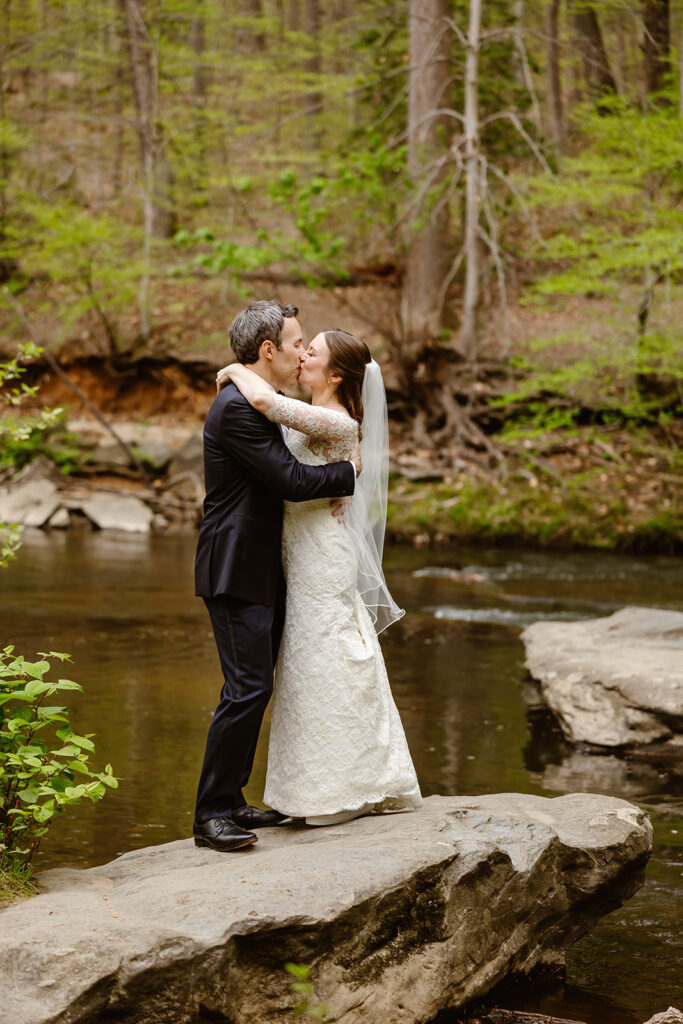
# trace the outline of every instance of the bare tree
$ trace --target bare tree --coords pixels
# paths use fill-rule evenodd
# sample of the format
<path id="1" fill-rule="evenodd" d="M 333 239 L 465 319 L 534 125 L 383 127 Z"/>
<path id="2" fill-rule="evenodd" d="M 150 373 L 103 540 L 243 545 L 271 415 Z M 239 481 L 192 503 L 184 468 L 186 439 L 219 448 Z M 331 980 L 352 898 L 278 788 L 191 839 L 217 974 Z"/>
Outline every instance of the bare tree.
<path id="1" fill-rule="evenodd" d="M 112 189 L 115 196 L 121 192 L 123 171 L 124 123 L 123 111 L 124 107 L 124 40 L 125 30 L 122 17 L 122 6 L 117 0 L 113 0 L 112 9 L 112 39 L 114 79 L 112 91 L 113 95 L 114 129 L 114 155 L 112 169 Z"/>
<path id="2" fill-rule="evenodd" d="M 301 17 L 300 0 L 289 0 L 289 12 L 288 27 L 290 31 L 299 31 L 301 27 Z"/>
<path id="3" fill-rule="evenodd" d="M 194 56 L 192 83 L 192 102 L 194 113 L 194 139 L 197 155 L 200 184 L 204 184 L 206 157 L 205 122 L 206 88 L 207 71 L 204 62 L 204 55 L 206 43 L 206 22 L 204 6 L 204 0 L 195 0 L 195 5 L 190 26 L 189 40 Z"/>
<path id="4" fill-rule="evenodd" d="M 647 95 L 658 92 L 663 88 L 665 76 L 670 72 L 670 38 L 669 15 L 669 0 L 643 0 L 643 23 L 644 35 L 643 44 L 645 91 Z"/>
<path id="5" fill-rule="evenodd" d="M 161 126 L 158 119 L 157 98 L 157 86 L 158 72 L 155 48 L 147 25 L 144 18 L 144 0 L 142 6 L 139 0 L 120 0 L 124 15 L 136 112 L 136 124 L 143 170 L 145 201 L 145 221 L 152 236 L 163 238 L 172 236 L 175 230 L 176 221 L 172 197 L 173 174 L 165 152 Z"/>
<path id="6" fill-rule="evenodd" d="M 171 192 L 172 184 L 171 169 L 164 152 L 161 128 L 158 122 L 157 101 L 157 65 L 153 43 L 138 0 L 120 0 L 123 11 L 128 42 L 137 120 L 137 128 L 143 173 L 143 207 L 144 211 L 143 270 L 141 277 L 139 299 L 140 321 L 140 335 L 144 342 L 149 340 L 151 329 L 149 295 L 149 286 L 151 267 L 151 237 L 169 237 L 174 233 L 176 224 Z"/>
<path id="7" fill-rule="evenodd" d="M 304 15 L 304 28 L 307 35 L 311 54 L 305 63 L 306 69 L 314 83 L 319 81 L 322 69 L 322 60 L 320 40 L 322 25 L 322 16 L 320 0 L 305 0 Z M 322 135 L 322 121 L 321 112 L 323 97 L 319 88 L 314 88 L 307 96 L 307 105 L 311 108 L 310 125 L 308 140 L 309 149 L 316 149 L 321 145 Z"/>
<path id="8" fill-rule="evenodd" d="M 239 0 L 238 7 L 238 12 L 240 19 L 235 35 L 235 44 L 238 52 L 246 54 L 253 54 L 264 50 L 266 45 L 266 39 L 260 23 L 264 13 L 262 0 Z"/>
<path id="9" fill-rule="evenodd" d="M 574 14 L 574 22 L 579 50 L 581 54 L 587 91 L 592 98 L 598 99 L 603 96 L 617 93 L 617 86 L 611 71 L 598 19 L 594 7 L 582 0 L 578 0 Z"/>
<path id="10" fill-rule="evenodd" d="M 550 131 L 550 136 L 553 142 L 558 149 L 562 148 L 564 136 L 564 119 L 559 61 L 559 22 L 560 0 L 549 0 L 545 7 L 545 26 L 547 71 L 548 104 Z"/>
<path id="11" fill-rule="evenodd" d="M 402 296 L 401 317 L 406 359 L 414 361 L 422 349 L 439 337 L 443 303 L 442 286 L 449 269 L 448 208 L 441 198 L 449 150 L 448 133 L 449 123 L 443 112 L 449 103 L 451 41 L 448 20 L 450 9 L 449 0 L 410 0 L 409 19 L 410 61 L 408 124 L 409 138 L 409 171 L 413 186 L 424 196 L 417 222 L 411 232 Z"/>
<path id="12" fill-rule="evenodd" d="M 481 30 L 481 14 L 482 0 L 470 0 L 465 77 L 465 151 L 464 160 L 466 184 L 466 199 L 464 248 L 466 264 L 466 273 L 462 320 L 458 344 L 459 351 L 469 360 L 475 358 L 477 346 L 476 325 L 476 313 L 479 299 L 480 281 L 479 255 L 480 251 L 479 224 L 482 196 L 478 103 L 479 85 L 479 53 Z"/>

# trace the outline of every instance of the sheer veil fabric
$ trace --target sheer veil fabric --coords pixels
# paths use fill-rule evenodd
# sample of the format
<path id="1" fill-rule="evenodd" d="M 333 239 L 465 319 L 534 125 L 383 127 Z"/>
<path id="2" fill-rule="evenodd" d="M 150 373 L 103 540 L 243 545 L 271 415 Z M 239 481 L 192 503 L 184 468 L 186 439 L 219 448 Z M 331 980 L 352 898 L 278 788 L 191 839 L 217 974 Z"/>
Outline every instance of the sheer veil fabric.
<path id="1" fill-rule="evenodd" d="M 406 613 L 394 601 L 388 589 L 382 568 L 382 561 L 387 512 L 389 453 L 388 419 L 385 389 L 380 367 L 374 359 L 366 365 L 362 391 L 363 417 L 360 447 L 362 467 L 345 519 L 357 560 L 358 570 L 358 589 L 378 634 Z"/>

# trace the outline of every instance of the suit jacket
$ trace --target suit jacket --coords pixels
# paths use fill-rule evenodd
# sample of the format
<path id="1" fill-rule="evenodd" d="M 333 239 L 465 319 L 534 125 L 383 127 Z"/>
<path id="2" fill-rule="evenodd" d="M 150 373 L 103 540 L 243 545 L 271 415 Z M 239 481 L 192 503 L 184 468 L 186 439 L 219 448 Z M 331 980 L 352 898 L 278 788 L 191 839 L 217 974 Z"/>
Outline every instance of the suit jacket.
<path id="1" fill-rule="evenodd" d="M 198 596 L 207 597 L 225 594 L 256 604 L 274 605 L 282 582 L 281 554 L 282 500 L 303 501 L 319 498 L 348 496 L 354 492 L 355 476 L 352 464 L 348 461 L 319 466 L 308 466 L 299 463 L 285 446 L 279 426 L 254 409 L 230 382 L 216 397 L 207 417 L 203 435 L 206 496 L 195 561 L 195 591 Z"/>

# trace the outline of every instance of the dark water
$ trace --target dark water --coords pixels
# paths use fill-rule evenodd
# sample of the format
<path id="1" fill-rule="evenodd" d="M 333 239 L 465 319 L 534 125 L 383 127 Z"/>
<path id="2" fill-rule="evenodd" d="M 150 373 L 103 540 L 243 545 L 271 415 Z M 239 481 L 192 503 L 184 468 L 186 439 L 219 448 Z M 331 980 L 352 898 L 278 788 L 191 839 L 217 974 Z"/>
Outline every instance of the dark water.
<path id="1" fill-rule="evenodd" d="M 538 618 L 576 618 L 606 614 L 628 603 L 683 609 L 682 560 L 661 557 L 637 558 L 591 553 L 566 554 L 477 549 L 440 553 L 393 549 L 385 560 L 393 593 L 408 615 L 382 636 L 388 669 L 424 794 L 521 791 L 546 795 L 579 790 L 604 792 L 640 802 L 652 811 L 656 848 L 642 890 L 569 951 L 566 980 L 521 986 L 505 994 L 505 1005 L 603 1024 L 633 1024 L 673 1004 L 683 1008 L 682 923 L 683 841 L 683 779 L 671 765 L 640 764 L 569 749 L 546 714 L 529 710 L 523 696 L 525 674 L 519 628 Z M 74 695 L 72 719 L 78 729 L 96 733 L 97 763 L 111 762 L 122 783 L 102 804 L 71 810 L 56 822 L 38 858 L 38 869 L 64 864 L 95 865 L 130 849 L 189 836 L 194 794 L 207 729 L 220 686 L 218 661 L 204 605 L 192 596 L 193 536 L 144 538 L 102 533 L 52 535 L 28 532 L 18 560 L 0 574 L 0 641 L 13 642 L 28 657 L 38 650 L 70 651 L 75 661 L 67 674 L 85 685 L 85 694 Z M 264 729 L 247 798 L 259 802 L 263 789 L 268 728 Z"/>

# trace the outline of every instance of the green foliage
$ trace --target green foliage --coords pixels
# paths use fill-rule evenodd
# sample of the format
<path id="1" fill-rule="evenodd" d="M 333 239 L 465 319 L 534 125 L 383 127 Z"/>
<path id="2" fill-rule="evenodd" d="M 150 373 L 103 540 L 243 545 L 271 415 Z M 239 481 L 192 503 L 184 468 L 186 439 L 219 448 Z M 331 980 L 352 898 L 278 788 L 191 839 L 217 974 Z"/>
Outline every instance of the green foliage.
<path id="1" fill-rule="evenodd" d="M 542 210 L 546 219 L 551 210 L 557 214 L 555 233 L 535 251 L 542 261 L 557 260 L 558 268 L 537 278 L 533 290 L 541 296 L 615 294 L 621 283 L 644 280 L 650 275 L 674 276 L 683 270 L 683 211 L 679 206 L 683 187 L 683 135 L 676 107 L 672 104 L 650 108 L 645 112 L 619 98 L 601 101 L 601 113 L 590 107 L 576 113 L 576 124 L 585 142 L 580 153 L 564 159 L 560 177 L 539 176 L 526 181 L 530 205 Z"/>
<path id="2" fill-rule="evenodd" d="M 88 761 L 95 748 L 91 736 L 78 734 L 71 728 L 68 707 L 51 702 L 53 697 L 66 691 L 81 691 L 82 686 L 66 678 L 48 679 L 54 661 L 62 662 L 70 660 L 68 655 L 56 652 L 39 653 L 40 661 L 29 662 L 9 645 L 0 654 L 0 866 L 4 869 L 16 864 L 23 869 L 30 864 L 52 819 L 67 807 L 89 800 L 95 802 L 101 799 L 109 788 L 116 788 L 118 783 L 109 764 L 102 772 L 93 771 Z"/>
<path id="3" fill-rule="evenodd" d="M 285 170 L 269 186 L 269 196 L 272 204 L 286 213 L 290 226 L 287 231 L 277 228 L 257 230 L 254 234 L 257 244 L 216 237 L 212 229 L 204 226 L 193 231 L 181 230 L 174 236 L 177 245 L 200 245 L 204 249 L 193 257 L 192 265 L 204 267 L 212 273 L 227 274 L 238 286 L 243 274 L 265 269 L 277 264 L 285 264 L 289 273 L 300 276 L 309 287 L 318 287 L 348 279 L 352 252 L 360 244 L 377 249 L 382 241 L 376 225 L 388 222 L 397 213 L 400 197 L 404 194 L 405 146 L 390 150 L 376 141 L 370 148 L 359 152 L 352 158 L 336 158 L 330 161 L 325 173 L 301 177 L 293 170 Z M 243 192 L 251 190 L 253 184 L 246 178 L 239 183 Z M 376 218 L 367 218 L 368 206 L 376 212 Z"/>
<path id="4" fill-rule="evenodd" d="M 288 962 L 285 966 L 286 971 L 292 975 L 294 979 L 290 985 L 291 991 L 299 997 L 299 1002 L 292 1008 L 295 1015 L 302 1016 L 313 1021 L 318 1021 L 326 1024 L 326 1016 L 328 1009 L 326 1004 L 315 1001 L 315 990 L 311 978 L 311 971 L 307 965 Z"/>
<path id="5" fill-rule="evenodd" d="M 120 218 L 104 212 L 94 213 L 69 199 L 47 202 L 26 194 L 21 204 L 19 215 L 7 226 L 5 239 L 0 246 L 0 255 L 20 260 L 23 275 L 32 278 L 46 275 L 55 284 L 61 319 L 61 330 L 56 340 L 63 339 L 82 317 L 93 312 L 105 330 L 110 350 L 115 351 L 120 346 L 118 318 L 135 302 L 143 263 L 135 257 L 139 232 L 129 226 L 123 231 Z"/>
<path id="6" fill-rule="evenodd" d="M 628 551 L 656 551 L 673 554 L 683 550 L 683 517 L 676 507 L 672 488 L 665 492 L 646 493 L 652 487 L 653 471 L 637 480 L 632 465 L 658 464 L 670 480 L 680 476 L 681 460 L 674 451 L 657 448 L 646 431 L 640 441 L 630 434 L 630 461 L 626 468 L 617 447 L 612 460 L 598 429 L 584 428 L 566 434 L 560 430 L 531 441 L 520 434 L 518 448 L 509 450 L 506 480 L 484 479 L 470 475 L 433 484 L 415 483 L 396 478 L 390 484 L 387 530 L 391 536 L 403 538 L 415 537 L 447 538 L 451 541 L 499 544 L 530 544 L 541 547 L 606 549 Z M 573 441 L 572 451 L 591 444 L 604 461 L 594 469 L 596 459 L 585 459 L 587 467 L 569 472 L 532 454 L 554 445 L 562 448 Z"/>
<path id="7" fill-rule="evenodd" d="M 558 296 L 606 297 L 619 300 L 611 324 L 594 335 L 579 326 L 529 345 L 522 369 L 528 374 L 500 403 L 530 402 L 522 426 L 530 431 L 551 429 L 578 416 L 582 407 L 599 413 L 604 420 L 658 421 L 661 416 L 683 411 L 683 330 L 664 309 L 653 322 L 657 286 L 666 281 L 669 289 L 683 272 L 683 140 L 676 105 L 651 106 L 646 112 L 619 97 L 601 100 L 600 112 L 586 106 L 575 113 L 575 131 L 580 134 L 581 149 L 563 160 L 559 176 L 539 176 L 526 181 L 529 201 L 552 227 L 549 237 L 534 250 L 540 270 L 526 297 L 534 305 L 553 303 Z M 574 409 L 557 413 L 557 401 Z"/>
<path id="8" fill-rule="evenodd" d="M 6 439 L 0 454 L 0 470 L 7 468 L 20 469 L 39 456 L 43 456 L 55 464 L 63 474 L 69 474 L 77 470 L 82 463 L 83 458 L 75 442 L 75 436 L 61 431 L 67 415 L 63 410 L 51 410 L 49 419 L 42 416 L 25 418 L 19 421 L 22 433 Z M 55 425 L 59 432 L 54 437 L 51 429 Z"/>
<path id="9" fill-rule="evenodd" d="M 41 438 L 48 427 L 56 421 L 63 411 L 58 408 L 53 410 L 43 409 L 38 417 L 28 418 L 11 414 L 0 419 L 0 468 L 21 464 L 29 458 L 24 456 L 30 450 L 35 438 Z M 18 408 L 22 402 L 34 395 L 37 389 L 19 380 L 26 370 L 21 364 L 22 360 L 35 358 L 42 350 L 30 342 L 19 347 L 15 357 L 0 364 L 0 401 L 11 410 Z M 21 542 L 21 526 L 0 522 L 0 567 L 6 566 L 8 561 L 15 557 Z"/>
<path id="10" fill-rule="evenodd" d="M 66 678 L 48 679 L 52 661 L 70 661 L 69 655 L 57 652 L 39 652 L 40 661 L 29 662 L 10 645 L 0 652 L 0 900 L 30 892 L 31 863 L 52 820 L 67 807 L 87 800 L 98 801 L 109 788 L 116 788 L 118 783 L 109 764 L 102 773 L 92 769 L 88 761 L 94 750 L 91 734 L 81 735 L 71 728 L 68 707 L 47 702 L 64 691 L 81 691 L 81 685 Z M 20 463 L 43 445 L 45 432 L 62 411 L 44 409 L 39 417 L 32 420 L 11 415 L 0 420 L 1 466 Z M 0 385 L 4 404 L 14 410 L 37 390 L 19 379 L 25 371 L 20 361 L 38 356 L 41 350 L 32 343 L 20 347 L 15 358 L 0 364 Z M 0 522 L 0 566 L 5 566 L 19 549 L 21 527 Z"/>
<path id="11" fill-rule="evenodd" d="M 21 545 L 21 534 L 23 527 L 17 524 L 6 524 L 0 521 L 0 567 L 5 567 L 11 559 L 14 559 Z"/>
<path id="12" fill-rule="evenodd" d="M 500 407 L 509 407 L 519 403 L 522 410 L 505 424 L 504 440 L 512 440 L 522 429 L 529 438 L 540 432 L 570 427 L 588 410 L 603 422 L 660 422 L 663 415 L 680 414 L 683 409 L 683 364 L 681 360 L 681 339 L 673 328 L 670 332 L 652 332 L 639 344 L 623 332 L 608 341 L 595 337 L 580 328 L 535 341 L 526 357 L 511 362 L 526 374 L 491 404 Z M 661 389 L 649 391 L 641 385 L 644 377 L 662 381 Z"/>

